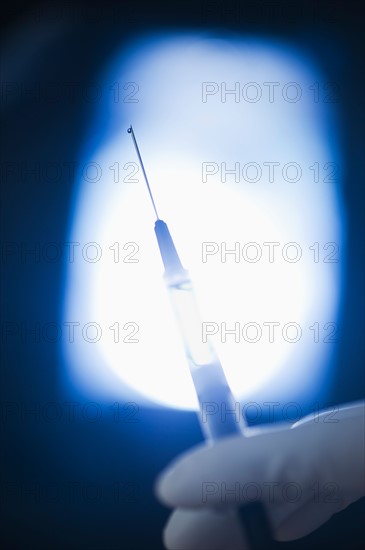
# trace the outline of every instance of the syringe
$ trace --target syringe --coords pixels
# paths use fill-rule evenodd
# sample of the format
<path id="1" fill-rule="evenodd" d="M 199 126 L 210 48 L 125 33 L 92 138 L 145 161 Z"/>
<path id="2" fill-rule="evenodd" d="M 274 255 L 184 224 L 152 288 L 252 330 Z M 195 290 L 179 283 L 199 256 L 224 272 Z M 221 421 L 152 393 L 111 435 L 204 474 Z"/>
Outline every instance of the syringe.
<path id="1" fill-rule="evenodd" d="M 244 435 L 245 425 L 243 417 L 235 414 L 236 410 L 234 399 L 218 357 L 210 341 L 202 342 L 202 325 L 191 282 L 188 273 L 183 267 L 166 223 L 160 219 L 156 207 L 132 126 L 127 129 L 132 137 L 136 151 L 152 203 L 156 215 L 155 232 L 165 270 L 164 275 L 165 283 L 170 296 L 182 336 L 186 355 L 199 403 L 199 420 L 204 436 L 208 443 L 233 435 Z M 238 509 L 237 513 L 244 527 L 245 536 L 248 540 L 252 550 L 269 550 L 272 546 L 272 541 L 270 527 L 265 510 L 261 502 L 255 501 L 245 505 Z"/>
<path id="2" fill-rule="evenodd" d="M 156 216 L 155 233 L 165 269 L 164 276 L 165 283 L 171 299 L 183 340 L 186 355 L 198 399 L 200 411 L 199 418 L 202 429 L 207 440 L 214 440 L 226 436 L 243 433 L 244 425 L 242 415 L 237 415 L 234 399 L 219 359 L 211 343 L 207 338 L 203 343 L 202 334 L 202 324 L 193 289 L 192 283 L 187 272 L 183 267 L 166 223 L 159 217 L 145 170 L 132 126 L 127 129 L 132 137 L 144 177 Z"/>

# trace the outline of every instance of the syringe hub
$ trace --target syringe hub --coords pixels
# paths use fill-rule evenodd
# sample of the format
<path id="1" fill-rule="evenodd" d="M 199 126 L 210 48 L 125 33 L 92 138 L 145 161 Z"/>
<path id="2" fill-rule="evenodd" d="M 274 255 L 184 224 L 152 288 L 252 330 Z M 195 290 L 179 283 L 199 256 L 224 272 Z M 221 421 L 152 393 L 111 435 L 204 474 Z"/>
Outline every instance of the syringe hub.
<path id="1" fill-rule="evenodd" d="M 187 272 L 183 267 L 179 257 L 170 233 L 167 225 L 163 220 L 159 219 L 155 223 L 155 232 L 161 255 L 165 269 L 165 276 L 168 281 L 175 282 L 182 282 L 188 278 Z"/>

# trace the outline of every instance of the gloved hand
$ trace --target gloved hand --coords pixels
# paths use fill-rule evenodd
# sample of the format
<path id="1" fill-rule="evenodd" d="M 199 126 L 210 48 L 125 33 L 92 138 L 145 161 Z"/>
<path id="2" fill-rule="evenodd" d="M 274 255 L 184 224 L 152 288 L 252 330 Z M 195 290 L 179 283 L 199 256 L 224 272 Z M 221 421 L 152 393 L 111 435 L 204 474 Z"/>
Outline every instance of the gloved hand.
<path id="1" fill-rule="evenodd" d="M 175 508 L 164 531 L 164 543 L 168 549 L 191 550 L 242 550 L 250 548 L 237 513 L 237 507 L 260 499 L 266 510 L 274 538 L 280 541 L 287 541 L 305 536 L 327 521 L 333 515 L 365 495 L 364 472 L 364 454 L 365 412 L 364 403 L 356 403 L 339 409 L 336 413 L 323 412 L 318 416 L 311 415 L 291 426 L 283 425 L 262 431 L 252 430 L 253 435 L 248 437 L 235 436 L 223 439 L 212 445 L 203 444 L 179 457 L 158 478 L 156 488 L 158 498 L 166 505 Z"/>

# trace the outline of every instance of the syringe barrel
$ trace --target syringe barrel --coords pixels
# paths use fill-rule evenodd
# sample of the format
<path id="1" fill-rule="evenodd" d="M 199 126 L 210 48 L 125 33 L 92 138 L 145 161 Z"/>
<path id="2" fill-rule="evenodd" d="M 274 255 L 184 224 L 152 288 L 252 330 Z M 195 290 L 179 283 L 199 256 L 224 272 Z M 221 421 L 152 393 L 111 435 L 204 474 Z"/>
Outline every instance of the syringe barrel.
<path id="1" fill-rule="evenodd" d="M 191 281 L 187 272 L 182 265 L 166 223 L 158 218 L 155 224 L 155 231 L 161 255 L 165 269 L 164 278 L 173 306 L 183 339 L 186 355 L 195 387 L 200 409 L 199 418 L 203 432 L 206 438 L 212 440 L 219 439 L 226 436 L 243 433 L 243 419 L 240 413 L 239 403 L 235 403 L 219 359 L 210 341 L 203 337 L 202 324 Z"/>
<path id="2" fill-rule="evenodd" d="M 235 402 L 219 359 L 212 344 L 207 337 L 203 336 L 202 325 L 192 285 L 185 271 L 184 280 L 180 283 L 171 283 L 166 276 L 165 279 L 172 303 L 183 339 L 186 354 L 191 374 L 194 384 L 199 404 L 199 420 L 205 437 L 210 440 L 214 440 L 233 435 L 243 434 L 244 422 L 241 412 L 240 404 Z"/>

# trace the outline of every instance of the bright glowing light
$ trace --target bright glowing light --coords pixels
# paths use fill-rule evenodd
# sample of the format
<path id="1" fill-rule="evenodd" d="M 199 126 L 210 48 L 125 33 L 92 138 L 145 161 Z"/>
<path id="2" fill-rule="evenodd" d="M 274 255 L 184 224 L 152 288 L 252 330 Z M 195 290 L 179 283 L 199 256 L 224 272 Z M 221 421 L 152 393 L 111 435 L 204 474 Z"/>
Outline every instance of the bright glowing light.
<path id="1" fill-rule="evenodd" d="M 183 263 L 191 274 L 203 319 L 219 329 L 212 339 L 237 399 L 266 394 L 272 401 L 309 391 L 320 382 L 334 346 L 325 342 L 338 316 L 341 276 L 340 263 L 325 263 L 325 257 L 338 259 L 337 245 L 343 255 L 343 222 L 337 181 L 330 180 L 332 168 L 341 173 L 341 160 L 336 142 L 334 114 L 331 105 L 315 100 L 316 85 L 320 86 L 321 76 L 307 59 L 279 44 L 250 39 L 188 35 L 151 38 L 137 42 L 123 58 L 123 64 L 116 60 L 106 73 L 106 83 L 116 82 L 102 107 L 95 132 L 106 136 L 96 150 L 86 152 L 81 164 L 89 166 L 80 179 L 69 240 L 81 244 L 75 248 L 75 261 L 68 266 L 64 314 L 65 322 L 78 322 L 73 343 L 66 342 L 64 351 L 74 380 L 94 391 L 109 391 L 126 399 L 136 398 L 180 408 L 194 408 L 196 401 L 177 326 L 162 279 L 163 268 L 153 230 L 153 212 L 127 128 L 132 121 L 161 218 L 167 222 Z M 238 327 L 239 336 L 228 334 L 224 343 L 221 329 Z M 202 262 L 203 243 L 209 242 L 212 253 Z M 238 249 L 238 256 L 229 253 L 222 262 L 222 248 Z"/>

